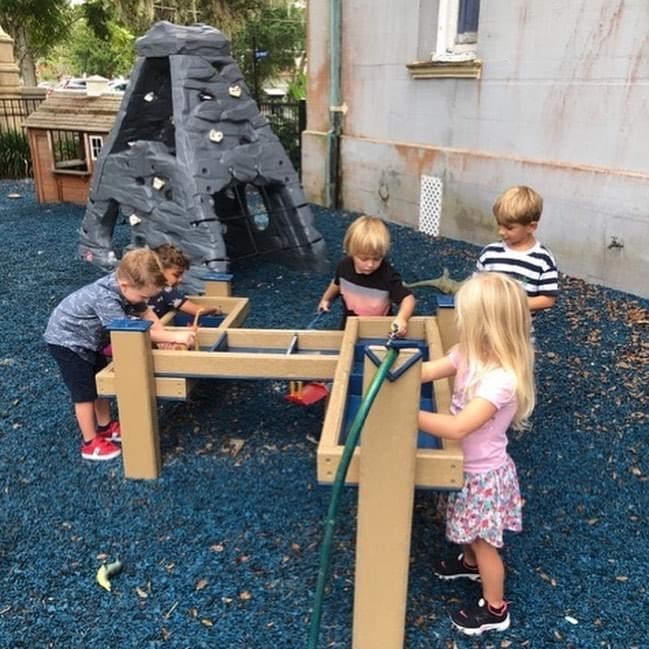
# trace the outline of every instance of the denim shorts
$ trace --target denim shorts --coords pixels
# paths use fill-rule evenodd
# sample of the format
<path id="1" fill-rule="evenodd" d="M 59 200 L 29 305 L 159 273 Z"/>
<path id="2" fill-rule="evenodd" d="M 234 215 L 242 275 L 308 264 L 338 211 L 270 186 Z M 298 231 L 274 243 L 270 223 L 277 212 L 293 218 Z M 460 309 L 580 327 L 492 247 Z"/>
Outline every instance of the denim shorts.
<path id="1" fill-rule="evenodd" d="M 89 351 L 89 357 L 94 358 L 94 362 L 85 359 L 77 353 L 67 348 L 56 345 L 48 344 L 49 350 L 59 366 L 64 382 L 70 393 L 74 403 L 93 402 L 98 398 L 95 380 L 95 375 L 107 365 L 107 360 L 102 354 Z"/>

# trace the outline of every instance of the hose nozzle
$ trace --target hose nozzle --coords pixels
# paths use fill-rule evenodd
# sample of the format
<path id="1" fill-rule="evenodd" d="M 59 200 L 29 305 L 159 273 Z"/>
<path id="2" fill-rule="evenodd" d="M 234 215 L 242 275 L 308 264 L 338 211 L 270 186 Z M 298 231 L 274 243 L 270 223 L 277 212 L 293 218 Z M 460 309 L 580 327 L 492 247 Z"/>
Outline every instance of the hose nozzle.
<path id="1" fill-rule="evenodd" d="M 388 349 L 391 347 L 393 342 L 396 338 L 399 330 L 399 325 L 395 322 L 393 322 L 390 327 L 390 329 L 387 340 L 385 345 Z"/>

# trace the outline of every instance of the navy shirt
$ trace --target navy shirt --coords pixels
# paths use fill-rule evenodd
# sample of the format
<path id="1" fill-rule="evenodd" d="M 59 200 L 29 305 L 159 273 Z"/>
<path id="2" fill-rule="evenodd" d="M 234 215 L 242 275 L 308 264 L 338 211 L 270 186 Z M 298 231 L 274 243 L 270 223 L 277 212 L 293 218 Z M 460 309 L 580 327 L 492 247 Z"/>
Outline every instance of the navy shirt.
<path id="1" fill-rule="evenodd" d="M 148 304 L 154 311 L 159 318 L 163 317 L 167 313 L 172 310 L 178 310 L 180 307 L 187 299 L 183 294 L 174 287 L 167 286 L 164 290 L 149 300 Z"/>

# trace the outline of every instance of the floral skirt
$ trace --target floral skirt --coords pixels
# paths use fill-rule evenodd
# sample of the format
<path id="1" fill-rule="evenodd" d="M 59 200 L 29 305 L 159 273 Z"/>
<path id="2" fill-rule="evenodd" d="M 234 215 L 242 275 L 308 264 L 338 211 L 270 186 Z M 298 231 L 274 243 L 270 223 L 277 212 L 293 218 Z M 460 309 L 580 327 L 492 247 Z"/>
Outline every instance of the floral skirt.
<path id="1" fill-rule="evenodd" d="M 522 500 L 515 466 L 512 459 L 507 455 L 507 460 L 503 466 L 485 473 L 465 473 L 465 482 L 461 491 L 449 493 L 446 508 L 446 536 L 449 541 L 458 544 L 468 544 L 480 538 L 497 548 L 503 547 L 503 530 L 518 532 L 522 531 Z"/>

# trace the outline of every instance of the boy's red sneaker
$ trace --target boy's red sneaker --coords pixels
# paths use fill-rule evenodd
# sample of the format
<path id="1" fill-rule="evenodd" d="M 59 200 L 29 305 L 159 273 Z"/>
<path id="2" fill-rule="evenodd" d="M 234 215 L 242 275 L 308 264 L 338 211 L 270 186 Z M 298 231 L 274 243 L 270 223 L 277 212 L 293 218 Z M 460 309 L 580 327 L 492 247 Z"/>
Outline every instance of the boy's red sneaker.
<path id="1" fill-rule="evenodd" d="M 121 443 L 121 432 L 120 425 L 119 421 L 112 420 L 106 429 L 97 431 L 97 436 L 105 440 L 115 443 Z"/>
<path id="2" fill-rule="evenodd" d="M 82 444 L 81 454 L 84 459 L 95 461 L 104 461 L 113 459 L 117 457 L 121 454 L 121 449 L 117 446 L 109 441 L 98 436 L 96 436 L 91 442 Z"/>

